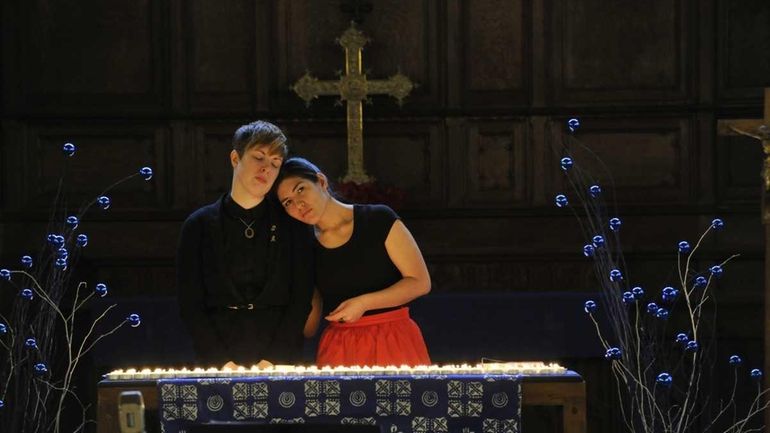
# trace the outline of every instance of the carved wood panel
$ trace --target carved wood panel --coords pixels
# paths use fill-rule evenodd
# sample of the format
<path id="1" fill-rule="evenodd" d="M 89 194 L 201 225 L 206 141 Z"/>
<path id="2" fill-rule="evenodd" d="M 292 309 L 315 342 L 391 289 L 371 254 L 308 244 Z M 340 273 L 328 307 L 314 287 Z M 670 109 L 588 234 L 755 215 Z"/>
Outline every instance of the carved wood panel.
<path id="1" fill-rule="evenodd" d="M 167 35 L 164 20 L 164 2 L 143 0 L 127 2 L 109 2 L 85 0 L 74 5 L 67 2 L 48 1 L 26 2 L 17 6 L 19 24 L 15 50 L 19 64 L 17 71 L 22 77 L 8 77 L 22 85 L 17 110 L 36 113 L 122 113 L 158 112 L 166 106 L 167 72 L 167 58 L 164 54 L 164 42 Z"/>
<path id="2" fill-rule="evenodd" d="M 716 37 L 718 44 L 718 94 L 726 103 L 750 102 L 760 103 L 763 93 L 762 88 L 770 86 L 770 58 L 767 54 L 770 50 L 770 29 L 766 24 L 770 19 L 770 3 L 760 0 L 735 1 L 731 0 L 718 0 L 718 30 Z"/>
<path id="3" fill-rule="evenodd" d="M 464 192 L 464 203 L 469 206 L 498 207 L 510 207 L 527 203 L 531 190 L 531 181 L 530 172 L 532 165 L 529 149 L 527 125 L 523 118 L 511 121 L 487 122 L 471 122 L 466 125 L 466 154 L 460 157 L 465 168 L 463 177 L 465 181 Z"/>
<path id="4" fill-rule="evenodd" d="M 691 101 L 692 73 L 693 66 L 690 30 L 692 14 L 689 1 L 683 0 L 660 0 L 641 3 L 628 1 L 610 2 L 599 0 L 577 0 L 557 1 L 553 0 L 548 3 L 550 31 L 547 35 L 546 51 L 550 53 L 549 66 L 552 78 L 551 99 L 556 105 L 567 104 L 596 105 L 614 101 L 630 104 L 639 103 L 682 102 Z"/>
<path id="5" fill-rule="evenodd" d="M 188 91 L 192 111 L 198 113 L 206 112 L 227 113 L 250 113 L 255 107 L 256 87 L 266 82 L 267 77 L 259 75 L 256 64 L 267 62 L 268 54 L 258 49 L 258 40 L 268 38 L 268 30 L 259 25 L 259 14 L 269 13 L 261 5 L 249 0 L 221 2 L 210 0 L 195 0 L 183 2 L 185 19 L 181 21 L 185 24 L 186 58 L 185 71 L 188 75 Z"/>
<path id="6" fill-rule="evenodd" d="M 763 154 L 761 143 L 752 138 L 737 136 L 721 137 L 717 142 L 716 165 L 717 193 L 719 202 L 723 204 L 732 203 L 750 203 L 754 205 L 759 202 L 761 193 L 761 177 Z"/>
<path id="7" fill-rule="evenodd" d="M 462 1 L 460 20 L 460 38 L 462 42 L 462 80 L 464 105 L 481 107 L 522 105 L 528 102 L 528 88 L 531 68 L 530 62 L 529 44 L 531 20 L 530 2 L 502 0 Z M 447 74 L 456 73 L 450 67 Z"/>

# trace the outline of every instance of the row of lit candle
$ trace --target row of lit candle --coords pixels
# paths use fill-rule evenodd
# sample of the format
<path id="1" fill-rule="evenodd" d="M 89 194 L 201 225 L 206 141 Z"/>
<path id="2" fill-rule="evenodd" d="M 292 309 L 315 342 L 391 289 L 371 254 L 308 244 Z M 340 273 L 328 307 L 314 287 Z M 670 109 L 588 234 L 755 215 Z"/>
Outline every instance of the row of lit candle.
<path id="1" fill-rule="evenodd" d="M 312 366 L 277 365 L 264 368 L 253 366 L 249 368 L 240 367 L 236 369 L 199 368 L 189 369 L 170 369 L 156 368 L 117 370 L 107 373 L 106 378 L 112 380 L 127 380 L 181 378 L 229 377 L 274 376 L 359 376 L 382 375 L 403 375 L 418 376 L 479 374 L 540 375 L 565 374 L 566 369 L 556 363 L 547 364 L 540 362 L 510 362 L 506 363 L 494 363 L 450 365 L 390 366 L 339 366 L 335 367 L 325 366 L 320 367 Z"/>

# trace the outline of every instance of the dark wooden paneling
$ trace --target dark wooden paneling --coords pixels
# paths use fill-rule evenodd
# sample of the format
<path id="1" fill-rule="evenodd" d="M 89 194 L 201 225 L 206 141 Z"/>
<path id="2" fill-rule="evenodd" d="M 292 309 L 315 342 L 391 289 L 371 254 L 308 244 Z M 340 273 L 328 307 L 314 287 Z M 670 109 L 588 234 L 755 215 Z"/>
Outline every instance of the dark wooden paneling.
<path id="1" fill-rule="evenodd" d="M 531 69 L 528 64 L 529 50 L 530 2 L 501 0 L 462 0 L 461 27 L 462 52 L 460 57 L 463 61 L 463 93 L 464 105 L 481 108 L 500 106 L 522 105 L 528 102 L 528 86 Z M 447 73 L 454 74 L 455 70 L 451 69 Z"/>
<path id="2" fill-rule="evenodd" d="M 761 101 L 764 87 L 770 86 L 770 56 L 766 55 L 770 50 L 770 28 L 767 24 L 770 20 L 770 3 L 763 0 L 718 0 L 718 31 L 715 37 L 719 47 L 718 71 L 719 77 L 718 90 L 720 98 L 728 103 Z"/>
<path id="3" fill-rule="evenodd" d="M 61 180 L 62 192 L 70 209 L 76 209 L 100 195 L 108 186 L 125 177 L 137 173 L 142 166 L 151 166 L 156 174 L 148 183 L 138 175 L 105 194 L 112 199 L 112 210 L 137 210 L 162 209 L 170 207 L 169 168 L 167 164 L 169 157 L 168 132 L 165 128 L 149 125 L 74 125 L 65 126 L 27 125 L 18 136 L 26 139 L 8 144 L 9 167 L 20 180 L 16 183 L 17 190 L 9 192 L 9 208 L 29 210 L 47 209 L 52 206 Z M 62 145 L 68 142 L 74 143 L 78 149 L 73 157 L 65 157 L 62 152 Z"/>
<path id="4" fill-rule="evenodd" d="M 466 179 L 463 203 L 468 206 L 497 207 L 508 207 L 527 204 L 531 191 L 529 171 L 532 165 L 529 155 L 526 122 L 522 119 L 512 121 L 500 122 L 469 122 L 466 131 L 466 155 L 462 160 L 466 162 L 462 178 Z"/>
<path id="5" fill-rule="evenodd" d="M 186 71 L 189 75 L 188 92 L 192 111 L 198 113 L 210 112 L 223 113 L 249 113 L 254 109 L 255 85 L 267 79 L 257 75 L 255 64 L 265 59 L 265 53 L 259 53 L 256 47 L 257 34 L 264 30 L 256 26 L 257 7 L 255 2 L 248 0 L 222 2 L 214 0 L 194 0 L 185 2 L 185 22 L 189 27 L 186 32 L 187 50 L 187 58 Z"/>
<path id="6" fill-rule="evenodd" d="M 165 107 L 168 79 L 162 72 L 167 71 L 165 9 L 165 3 L 158 1 L 107 2 L 91 0 L 74 3 L 52 1 L 26 2 L 20 7 L 18 48 L 21 77 L 7 77 L 11 80 L 20 79 L 22 96 L 13 111 L 56 113 L 82 113 L 97 114 L 135 112 L 158 112 Z"/>
<path id="7" fill-rule="evenodd" d="M 337 10 L 338 2 L 299 0 L 283 0 L 277 3 L 274 35 L 277 47 L 274 61 L 276 72 L 273 88 L 275 98 L 273 108 L 300 112 L 304 115 L 315 116 L 322 114 L 344 116 L 344 109 L 335 106 L 336 97 L 323 97 L 313 102 L 313 110 L 307 110 L 303 101 L 290 90 L 291 85 L 307 71 L 322 80 L 337 80 L 335 72 L 344 71 L 344 49 L 334 42 L 349 27 L 349 21 Z M 397 0 L 399 1 L 375 2 L 374 8 L 378 11 L 376 19 L 366 20 L 360 28 L 370 40 L 363 50 L 363 65 L 369 79 L 384 79 L 400 71 L 419 85 L 407 99 L 407 108 L 434 107 L 440 102 L 437 56 L 439 52 L 436 22 L 436 3 L 432 1 Z M 373 96 L 374 106 L 367 106 L 365 111 L 373 113 L 392 113 L 396 100 L 388 100 L 383 96 Z"/>
<path id="8" fill-rule="evenodd" d="M 212 202 L 221 195 L 230 190 L 232 179 L 232 167 L 229 157 L 232 147 L 232 138 L 235 131 L 240 125 L 232 124 L 230 125 L 199 125 L 195 127 L 193 151 L 196 156 L 196 161 L 194 172 L 190 174 L 190 179 L 197 187 L 193 196 L 198 198 L 200 205 Z"/>
<path id="9" fill-rule="evenodd" d="M 566 141 L 575 161 L 588 182 L 600 182 L 606 189 L 614 184 L 614 200 L 620 203 L 673 203 L 690 202 L 694 200 L 693 172 L 697 169 L 693 155 L 697 150 L 692 147 L 690 119 L 620 118 L 584 118 L 575 141 Z M 550 169 L 555 177 L 551 193 L 564 192 L 568 195 L 571 191 L 559 167 L 560 146 L 556 144 L 556 152 Z M 558 131 L 563 130 L 563 121 L 552 125 Z"/>
<path id="10" fill-rule="evenodd" d="M 691 47 L 691 19 L 693 15 L 688 0 L 663 0 L 640 2 L 627 1 L 609 2 L 601 0 L 549 1 L 551 32 L 547 37 L 550 42 L 547 49 L 551 52 L 552 100 L 556 105 L 567 104 L 596 105 L 614 101 L 626 104 L 674 102 L 684 102 L 690 99 L 691 85 L 694 80 Z"/>

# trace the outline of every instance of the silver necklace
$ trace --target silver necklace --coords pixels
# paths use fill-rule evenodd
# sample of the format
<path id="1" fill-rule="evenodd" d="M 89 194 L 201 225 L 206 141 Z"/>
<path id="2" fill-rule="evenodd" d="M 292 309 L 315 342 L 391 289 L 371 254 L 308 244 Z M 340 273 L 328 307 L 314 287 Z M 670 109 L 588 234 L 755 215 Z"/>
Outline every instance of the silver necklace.
<path id="1" fill-rule="evenodd" d="M 239 218 L 239 219 L 246 227 L 244 231 L 244 236 L 248 239 L 252 239 L 254 236 L 254 231 L 251 226 L 255 223 L 256 219 L 254 220 L 250 223 L 246 223 L 243 219 Z"/>

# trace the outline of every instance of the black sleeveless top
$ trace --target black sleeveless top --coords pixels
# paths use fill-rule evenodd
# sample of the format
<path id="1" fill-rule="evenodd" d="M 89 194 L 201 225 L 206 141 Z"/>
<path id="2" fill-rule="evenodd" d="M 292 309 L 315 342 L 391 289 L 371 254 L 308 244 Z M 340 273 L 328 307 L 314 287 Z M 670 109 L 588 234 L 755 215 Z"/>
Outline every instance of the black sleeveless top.
<path id="1" fill-rule="evenodd" d="M 354 225 L 351 237 L 345 244 L 335 248 L 325 248 L 316 239 L 316 286 L 322 295 L 325 314 L 333 310 L 344 300 L 367 293 L 381 290 L 390 286 L 402 279 L 402 275 L 390 259 L 385 246 L 385 241 L 393 224 L 399 217 L 392 209 L 384 205 L 354 205 Z M 392 309 L 385 309 L 366 311 L 367 315 Z"/>

